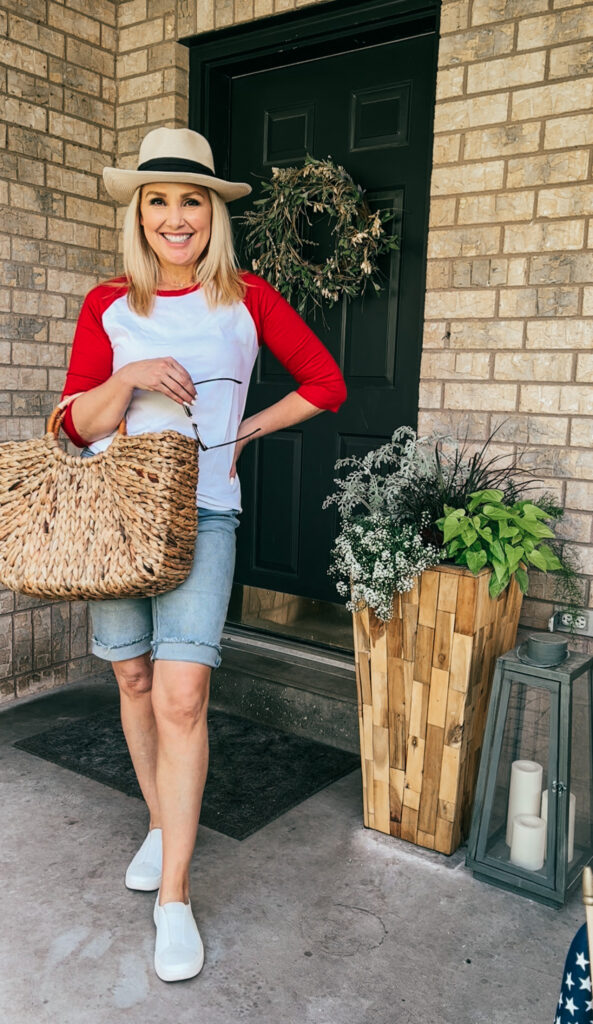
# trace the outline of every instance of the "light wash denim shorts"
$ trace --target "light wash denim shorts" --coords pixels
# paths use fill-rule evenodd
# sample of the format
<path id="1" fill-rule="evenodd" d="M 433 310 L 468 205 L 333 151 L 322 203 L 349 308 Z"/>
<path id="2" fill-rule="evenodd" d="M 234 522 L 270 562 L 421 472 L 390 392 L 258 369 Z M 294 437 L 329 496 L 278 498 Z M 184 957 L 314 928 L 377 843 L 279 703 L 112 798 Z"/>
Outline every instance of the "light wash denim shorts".
<path id="1" fill-rule="evenodd" d="M 198 507 L 198 532 L 191 574 L 175 589 L 153 597 L 123 598 L 89 601 L 93 630 L 92 651 L 99 657 L 112 662 L 118 662 L 151 652 L 151 659 L 194 662 L 217 668 L 221 662 L 221 636 L 229 604 L 235 565 L 236 529 L 239 524 L 238 510 L 221 511 Z M 85 448 L 81 455 L 88 457 L 93 455 Z"/>

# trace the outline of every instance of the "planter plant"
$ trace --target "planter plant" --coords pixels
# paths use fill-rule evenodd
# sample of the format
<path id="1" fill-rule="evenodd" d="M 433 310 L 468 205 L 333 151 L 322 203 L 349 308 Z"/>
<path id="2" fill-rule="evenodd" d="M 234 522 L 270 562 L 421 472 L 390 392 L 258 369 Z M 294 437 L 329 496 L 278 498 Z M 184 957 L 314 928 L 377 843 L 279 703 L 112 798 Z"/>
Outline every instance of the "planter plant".
<path id="1" fill-rule="evenodd" d="M 347 471 L 335 481 L 338 489 L 325 500 L 324 507 L 336 504 L 341 521 L 329 570 L 353 615 L 363 780 L 364 824 L 440 852 L 452 853 L 468 832 L 495 659 L 514 645 L 523 595 L 528 589 L 530 567 L 558 575 L 558 599 L 573 605 L 577 600 L 576 573 L 564 557 L 553 528 L 564 512 L 547 497 L 529 497 L 538 483 L 512 460 L 492 450 L 493 435 L 475 452 L 468 443 L 441 437 L 418 438 L 410 427 L 397 429 L 389 442 L 366 455 L 339 460 L 335 468 Z"/>

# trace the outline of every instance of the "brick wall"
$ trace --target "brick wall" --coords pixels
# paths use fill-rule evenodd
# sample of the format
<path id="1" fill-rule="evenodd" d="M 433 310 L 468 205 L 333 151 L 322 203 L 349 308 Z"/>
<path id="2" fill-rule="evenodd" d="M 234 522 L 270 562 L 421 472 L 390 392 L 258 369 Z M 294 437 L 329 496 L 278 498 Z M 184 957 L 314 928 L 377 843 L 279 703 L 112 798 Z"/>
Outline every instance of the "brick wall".
<path id="1" fill-rule="evenodd" d="M 116 4 L 111 0 L 66 0 L 0 0 L 0 91 L 2 95 L 0 190 L 0 258 L 3 266 L 0 293 L 0 441 L 43 435 L 45 419 L 62 391 L 69 346 L 82 297 L 99 279 L 113 275 L 116 240 L 113 206 L 102 188 L 101 170 L 114 155 Z M 86 604 L 82 602 L 45 602 L 0 591 L 0 701 L 78 679 L 103 664 L 89 654 Z"/>
<path id="2" fill-rule="evenodd" d="M 498 437 L 509 446 L 526 441 L 533 449 L 522 457 L 568 510 L 561 532 L 581 562 L 586 577 L 593 575 L 593 456 L 591 449 L 593 398 L 593 287 L 591 149 L 593 137 L 593 4 L 560 0 L 443 0 L 435 120 L 434 166 L 432 175 L 428 273 L 419 424 L 423 432 L 434 428 L 453 429 L 480 440 L 504 420 Z M 544 627 L 552 608 L 553 588 L 543 575 L 534 573 L 522 620 L 525 625 Z M 582 581 L 583 600 L 593 606 L 588 578 Z"/>
<path id="3" fill-rule="evenodd" d="M 525 440 L 535 447 L 528 459 L 568 509 L 563 536 L 583 560 L 583 599 L 593 606 L 588 577 L 593 575 L 593 456 L 590 451 L 593 366 L 593 287 L 591 154 L 593 81 L 593 4 L 562 0 L 443 0 L 437 95 L 426 308 L 419 428 L 455 430 L 479 441 L 504 419 L 499 438 L 508 449 Z M 0 0 L 0 88 L 3 94 L 0 251 L 4 272 L 0 292 L 2 388 L 0 395 L 0 439 L 37 435 L 62 386 L 69 344 L 82 297 L 92 285 L 117 270 L 116 210 L 102 189 L 101 170 L 109 162 L 132 167 L 142 137 L 150 127 L 187 125 L 188 52 L 178 39 L 324 0 Z M 73 679 L 105 664 L 89 656 L 85 605 L 37 602 L 0 592 L 0 701 Z M 543 626 L 551 607 L 550 585 L 534 573 L 523 624 Z"/>

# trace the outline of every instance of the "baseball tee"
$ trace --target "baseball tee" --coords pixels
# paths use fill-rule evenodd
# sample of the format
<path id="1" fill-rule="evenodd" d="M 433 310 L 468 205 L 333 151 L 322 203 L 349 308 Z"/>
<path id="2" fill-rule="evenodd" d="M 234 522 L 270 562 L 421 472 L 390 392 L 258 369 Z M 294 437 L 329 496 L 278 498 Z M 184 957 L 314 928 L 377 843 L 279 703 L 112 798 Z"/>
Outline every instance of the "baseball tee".
<path id="1" fill-rule="evenodd" d="M 321 341 L 274 287 L 253 273 L 243 273 L 247 289 L 244 300 L 209 308 L 200 284 L 176 291 L 158 290 L 151 315 L 142 317 L 129 308 L 125 277 L 95 287 L 86 295 L 77 323 L 63 397 L 91 389 L 105 382 L 112 374 L 126 364 L 144 359 L 171 356 L 186 368 L 194 382 L 223 377 L 234 378 L 240 382 L 214 380 L 197 386 L 191 421 L 179 404 L 161 393 L 135 389 L 126 414 L 127 433 L 133 435 L 171 429 L 194 438 L 193 419 L 206 446 L 236 439 L 244 412 L 250 378 L 261 345 L 266 345 L 299 385 L 296 392 L 320 409 L 337 412 L 347 395 L 341 369 Z M 199 453 L 198 506 L 218 510 L 241 509 L 240 477 L 229 478 L 235 445 L 230 444 Z M 62 425 L 73 442 L 96 453 L 107 450 L 117 432 L 90 444 L 76 432 L 69 406 Z"/>

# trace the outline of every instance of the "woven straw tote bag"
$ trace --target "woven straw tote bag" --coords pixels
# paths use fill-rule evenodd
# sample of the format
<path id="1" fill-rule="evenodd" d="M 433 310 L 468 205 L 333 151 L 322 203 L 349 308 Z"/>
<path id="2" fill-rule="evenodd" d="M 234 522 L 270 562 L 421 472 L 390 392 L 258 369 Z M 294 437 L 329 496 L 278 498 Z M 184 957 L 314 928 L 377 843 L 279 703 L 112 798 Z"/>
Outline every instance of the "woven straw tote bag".
<path id="1" fill-rule="evenodd" d="M 154 595 L 175 588 L 188 576 L 192 566 L 197 528 L 196 492 L 198 472 L 198 447 L 194 440 L 174 430 L 127 436 L 123 420 L 109 449 L 90 458 L 70 455 L 61 448 L 57 438 L 66 407 L 76 396 L 69 396 L 51 413 L 45 437 L 0 443 L 0 582 L 9 589 L 44 598 L 91 599 Z"/>

